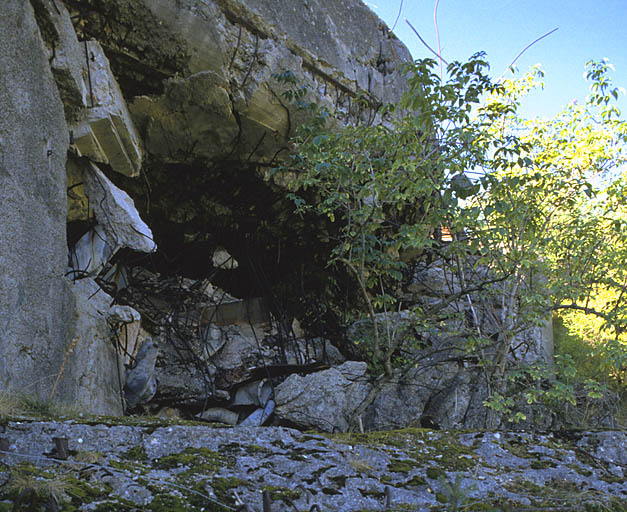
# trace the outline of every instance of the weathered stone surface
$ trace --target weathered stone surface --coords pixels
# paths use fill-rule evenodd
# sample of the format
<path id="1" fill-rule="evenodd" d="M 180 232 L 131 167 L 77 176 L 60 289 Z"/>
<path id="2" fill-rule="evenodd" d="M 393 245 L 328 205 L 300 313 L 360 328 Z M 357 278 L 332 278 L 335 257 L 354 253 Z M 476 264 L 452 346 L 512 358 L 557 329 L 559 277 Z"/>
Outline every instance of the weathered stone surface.
<path id="1" fill-rule="evenodd" d="M 122 389 L 124 385 L 124 371 L 122 359 L 115 350 L 113 331 L 109 319 L 110 304 L 113 299 L 103 291 L 92 278 L 77 280 L 69 286 L 73 297 L 71 304 L 75 308 L 70 323 L 66 326 L 69 336 L 67 346 L 58 348 L 64 351 L 63 360 L 54 376 L 61 375 L 55 396 L 63 401 L 82 408 L 85 413 L 96 414 L 119 415 L 123 413 L 122 400 Z"/>
<path id="2" fill-rule="evenodd" d="M 138 405 L 148 403 L 154 396 L 157 390 L 157 383 L 155 367 L 159 351 L 159 346 L 151 339 L 147 339 L 140 347 L 135 358 L 135 364 L 131 368 L 127 369 L 124 390 L 124 394 L 128 408 L 132 409 Z"/>
<path id="3" fill-rule="evenodd" d="M 89 96 L 89 88 L 86 67 L 85 45 L 79 43 L 68 12 L 63 3 L 52 0 L 33 0 L 32 2 L 40 30 L 48 52 L 48 59 L 60 95 L 63 103 L 67 123 L 76 121 L 81 110 L 88 106 Z"/>
<path id="4" fill-rule="evenodd" d="M 446 393 L 446 382 L 456 370 L 456 365 L 448 363 L 430 365 L 426 364 L 418 368 L 413 368 L 404 376 L 397 376 L 390 382 L 384 385 L 364 415 L 363 423 L 365 428 L 369 430 L 388 430 L 396 428 L 430 426 L 438 425 L 443 428 L 460 428 L 464 426 L 462 419 L 466 409 L 463 404 L 468 401 L 469 394 L 467 389 L 455 386 Z M 448 403 L 449 393 L 458 394 L 452 404 Z M 437 403 L 425 410 L 430 404 L 430 400 L 435 400 L 441 398 Z M 425 414 L 429 415 L 431 423 L 426 419 Z"/>
<path id="5" fill-rule="evenodd" d="M 77 477 L 93 492 L 72 493 L 65 499 L 79 510 L 92 510 L 97 507 L 128 508 L 130 501 L 145 509 L 181 508 L 194 511 L 244 505 L 252 512 L 263 511 L 261 490 L 271 490 L 272 510 L 310 510 L 315 504 L 322 511 L 354 512 L 366 510 L 413 510 L 421 512 L 445 509 L 456 495 L 458 508 L 482 507 L 488 510 L 562 509 L 576 512 L 599 509 L 619 511 L 627 507 L 626 460 L 617 458 L 615 449 L 627 443 L 624 431 L 535 434 L 516 432 L 455 433 L 410 429 L 379 434 L 324 436 L 281 428 L 217 428 L 150 422 L 143 426 L 26 421 L 8 421 L 2 436 L 9 441 L 9 454 L 3 454 L 3 463 L 19 473 L 18 464 L 29 461 L 51 473 Z M 53 437 L 65 437 L 69 440 L 70 458 L 65 464 L 46 456 L 54 447 Z M 7 500 L 7 487 L 0 487 L 0 500 Z M 9 479 L 8 471 L 0 470 L 0 481 Z"/>
<path id="6" fill-rule="evenodd" d="M 67 249 L 65 239 L 66 191 L 65 165 L 69 136 L 64 118 L 63 107 L 48 64 L 47 55 L 30 3 L 22 0 L 6 0 L 0 10 L 0 155 L 0 294 L 0 390 L 13 390 L 47 397 L 64 358 L 64 345 L 71 342 L 66 327 L 70 323 L 71 299 L 64 276 L 67 259 Z"/>
<path id="7" fill-rule="evenodd" d="M 328 432 L 346 432 L 352 423 L 354 413 L 357 408 L 365 399 L 371 388 L 366 376 L 367 366 L 364 362 L 347 361 L 341 366 L 302 377 L 298 375 L 292 375 L 275 388 L 275 399 L 277 406 L 274 414 L 279 418 L 306 428 L 313 428 Z"/>
<path id="8" fill-rule="evenodd" d="M 271 76 L 289 70 L 311 90 L 318 101 L 338 106 L 352 116 L 375 116 L 374 111 L 366 112 L 355 99 L 360 90 L 370 95 L 373 103 L 397 101 L 405 87 L 399 68 L 411 58 L 408 51 L 361 1 L 355 0 L 337 5 L 319 1 L 309 2 L 294 0 L 279 4 L 264 0 L 242 2 L 186 0 L 179 6 L 163 0 L 145 0 L 145 4 L 162 25 L 184 40 L 189 58 L 189 72 L 166 81 L 164 95 L 135 98 L 131 110 L 145 138 L 147 150 L 167 161 L 192 161 L 196 158 L 218 160 L 227 156 L 257 161 L 269 161 L 286 142 L 286 138 L 303 117 L 280 97 L 284 89 Z"/>

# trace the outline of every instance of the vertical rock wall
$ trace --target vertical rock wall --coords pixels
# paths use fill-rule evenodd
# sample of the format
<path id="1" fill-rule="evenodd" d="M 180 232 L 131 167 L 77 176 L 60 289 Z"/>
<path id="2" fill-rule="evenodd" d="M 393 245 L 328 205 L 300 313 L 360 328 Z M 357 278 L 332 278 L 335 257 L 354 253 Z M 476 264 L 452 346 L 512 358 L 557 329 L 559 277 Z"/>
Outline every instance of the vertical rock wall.
<path id="1" fill-rule="evenodd" d="M 63 106 L 53 78 L 31 4 L 23 0 L 5 0 L 0 11 L 0 285 L 0 390 L 28 392 L 44 396 L 49 392 L 62 362 L 63 345 L 66 341 L 71 303 L 68 299 L 68 286 L 64 277 L 67 255 L 65 236 L 66 202 L 66 159 L 69 137 L 65 122 Z"/>
<path id="2" fill-rule="evenodd" d="M 94 88 L 90 91 L 91 109 L 87 103 L 85 57 L 63 3 L 47 0 L 9 0 L 0 13 L 0 206 L 0 386 L 0 392 L 18 393 L 70 403 L 89 413 L 120 414 L 124 411 L 121 395 L 124 379 L 119 356 L 114 345 L 110 308 L 112 300 L 83 269 L 68 270 L 68 249 L 66 241 L 66 224 L 68 220 L 67 163 L 72 131 L 77 131 L 72 151 L 80 169 L 95 165 L 80 157 L 80 149 L 88 147 L 87 140 L 100 150 L 94 160 L 119 167 L 131 176 L 142 163 L 139 147 L 129 135 L 130 120 L 123 119 L 124 110 L 112 98 L 107 105 L 100 105 L 104 91 L 119 94 L 104 58 L 98 58 L 98 47 L 92 47 Z M 115 204 L 100 198 L 99 206 L 105 204 L 107 218 L 118 222 L 120 215 Z M 121 202 L 128 219 L 135 214 L 131 199 L 121 193 L 116 196 Z M 112 253 L 129 241 L 111 239 Z M 143 244 L 152 235 L 134 229 Z M 112 229 L 121 234 L 128 226 L 117 223 Z M 103 175 L 98 192 L 108 183 Z M 86 279 L 71 281 L 78 274 Z M 126 149 L 135 150 L 128 159 Z"/>

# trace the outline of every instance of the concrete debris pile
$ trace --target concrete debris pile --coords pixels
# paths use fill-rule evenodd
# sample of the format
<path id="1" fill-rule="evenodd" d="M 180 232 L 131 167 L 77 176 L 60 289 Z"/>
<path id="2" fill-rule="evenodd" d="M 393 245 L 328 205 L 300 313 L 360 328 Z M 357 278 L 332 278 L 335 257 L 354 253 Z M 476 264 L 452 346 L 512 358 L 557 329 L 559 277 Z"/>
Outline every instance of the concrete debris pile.
<path id="1" fill-rule="evenodd" d="M 273 393 L 276 380 L 295 372 L 307 373 L 326 364 L 342 360 L 341 353 L 326 340 L 311 338 L 296 338 L 294 333 L 278 328 L 262 298 L 244 300 L 233 297 L 208 281 L 176 277 L 165 278 L 138 266 L 128 272 L 129 287 L 121 295 L 146 320 L 135 327 L 128 324 L 117 333 L 120 350 L 134 358 L 127 375 L 126 399 L 130 411 L 142 404 L 154 412 L 163 407 L 178 408 L 178 414 L 196 415 L 205 420 L 236 424 L 241 420 L 246 424 L 264 424 L 274 410 Z M 141 393 L 138 389 L 151 382 L 150 393 Z M 130 390 L 129 378 L 136 382 Z M 145 349 L 148 344 L 155 349 Z"/>

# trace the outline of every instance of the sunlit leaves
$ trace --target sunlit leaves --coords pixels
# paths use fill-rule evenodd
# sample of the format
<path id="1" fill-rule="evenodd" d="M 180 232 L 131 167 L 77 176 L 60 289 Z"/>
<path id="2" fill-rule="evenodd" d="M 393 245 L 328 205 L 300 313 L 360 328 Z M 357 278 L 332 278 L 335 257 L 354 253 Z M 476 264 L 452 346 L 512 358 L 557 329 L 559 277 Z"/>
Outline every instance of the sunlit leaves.
<path id="1" fill-rule="evenodd" d="M 513 334 L 527 325 L 538 325 L 553 309 L 595 306 L 600 326 L 620 337 L 627 327 L 627 178 L 619 176 L 627 164 L 627 126 L 615 104 L 621 90 L 613 86 L 607 72 L 612 68 L 606 61 L 588 63 L 586 75 L 592 92 L 585 102 L 570 102 L 555 118 L 524 120 L 516 110 L 527 93 L 542 86 L 543 74 L 538 66 L 519 78 L 510 77 L 495 84 L 490 81 L 484 54 L 477 54 L 467 63 L 452 62 L 448 67 L 446 78 L 441 82 L 435 59 L 423 59 L 406 65 L 408 89 L 399 105 L 383 107 L 379 125 L 339 123 L 329 111 L 305 101 L 306 95 L 289 74 L 275 77 L 289 86 L 284 96 L 314 116 L 312 122 L 300 128 L 293 142 L 296 152 L 281 170 L 293 177 L 291 196 L 298 211 L 312 211 L 334 222 L 339 232 L 329 255 L 329 265 L 349 265 L 363 283 L 367 297 L 377 312 L 403 306 L 397 290 L 407 263 L 434 252 L 448 263 L 463 261 L 471 267 L 489 269 L 490 278 L 500 279 L 501 310 L 496 317 L 503 318 L 499 342 L 507 351 Z M 607 342 L 606 355 L 620 365 L 627 352 L 621 344 Z M 508 408 L 507 396 L 495 393 L 490 402 L 494 408 Z M 447 228 L 452 235 L 450 243 L 443 248 L 436 239 L 440 229 Z M 570 388 L 553 388 L 553 398 L 572 396 Z M 541 379 L 531 371 L 526 378 Z M 562 376 L 569 378 L 567 365 Z"/>

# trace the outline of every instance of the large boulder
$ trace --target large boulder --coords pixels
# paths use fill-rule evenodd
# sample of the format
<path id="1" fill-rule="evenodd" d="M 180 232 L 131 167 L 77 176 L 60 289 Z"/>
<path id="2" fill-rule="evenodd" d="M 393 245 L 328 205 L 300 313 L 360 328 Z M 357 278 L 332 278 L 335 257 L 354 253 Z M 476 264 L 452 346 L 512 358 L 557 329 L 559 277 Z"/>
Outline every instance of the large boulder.
<path id="1" fill-rule="evenodd" d="M 276 404 L 275 415 L 280 419 L 304 428 L 308 428 L 328 432 L 347 432 L 353 423 L 355 410 L 364 402 L 372 388 L 367 376 L 367 365 L 363 362 L 348 361 L 337 367 L 305 376 L 292 375 L 275 388 L 275 400 Z"/>

